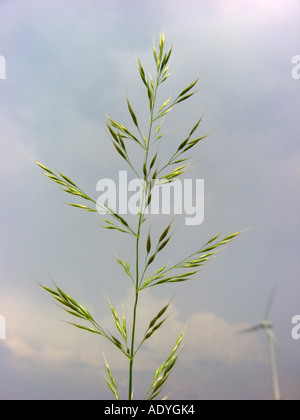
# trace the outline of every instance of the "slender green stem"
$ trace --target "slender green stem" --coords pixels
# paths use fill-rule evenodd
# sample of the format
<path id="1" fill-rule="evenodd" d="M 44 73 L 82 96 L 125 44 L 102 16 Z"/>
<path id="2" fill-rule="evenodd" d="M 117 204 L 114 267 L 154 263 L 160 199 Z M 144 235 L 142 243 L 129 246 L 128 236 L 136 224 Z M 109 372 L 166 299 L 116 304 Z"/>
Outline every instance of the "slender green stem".
<path id="1" fill-rule="evenodd" d="M 139 294 L 139 255 L 139 243 L 141 226 L 143 222 L 144 216 L 144 201 L 147 195 L 148 185 L 147 179 L 149 174 L 145 173 L 144 176 L 144 185 L 146 185 L 146 189 L 143 191 L 143 195 L 141 205 L 141 211 L 139 215 L 138 229 L 136 236 L 136 269 L 135 292 L 135 299 L 133 311 L 132 333 L 131 342 L 130 356 L 129 371 L 129 382 L 128 399 L 132 401 L 132 389 L 133 373 L 133 369 L 134 357 L 136 352 L 134 348 L 135 340 L 136 321 L 137 309 Z M 149 152 L 151 135 L 152 131 L 153 121 L 153 110 L 156 97 L 157 83 L 154 92 L 154 100 L 152 106 L 150 110 L 150 122 L 148 136 L 147 144 L 145 146 L 145 155 L 144 166 L 147 167 L 148 156 Z"/>
<path id="2" fill-rule="evenodd" d="M 132 332 L 131 349 L 130 354 L 129 373 L 129 389 L 128 400 L 132 400 L 133 395 L 132 394 L 132 386 L 133 372 L 134 352 L 135 331 L 136 323 L 136 315 L 138 300 L 138 290 L 136 290 L 135 296 L 135 300 L 133 314 L 133 321 Z"/>
<path id="3" fill-rule="evenodd" d="M 133 373 L 134 351 L 135 337 L 136 321 L 136 317 L 138 301 L 139 293 L 139 246 L 140 232 L 142 220 L 142 213 L 139 217 L 138 229 L 136 239 L 136 269 L 135 292 L 135 299 L 133 311 L 132 333 L 131 342 L 130 356 L 129 371 L 129 384 L 128 399 L 132 401 L 132 385 Z"/>

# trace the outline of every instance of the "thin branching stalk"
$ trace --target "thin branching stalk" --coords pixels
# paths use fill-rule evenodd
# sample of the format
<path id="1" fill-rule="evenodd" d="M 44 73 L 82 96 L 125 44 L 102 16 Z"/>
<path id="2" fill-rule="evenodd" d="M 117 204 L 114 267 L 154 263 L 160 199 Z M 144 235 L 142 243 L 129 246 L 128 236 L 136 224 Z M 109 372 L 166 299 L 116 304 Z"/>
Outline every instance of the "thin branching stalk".
<path id="1" fill-rule="evenodd" d="M 107 218 L 102 218 L 104 228 L 126 233 L 135 238 L 135 260 L 132 266 L 136 268 L 133 273 L 130 263 L 117 256 L 116 261 L 123 267 L 125 274 L 130 280 L 134 290 L 134 303 L 132 309 L 132 320 L 130 341 L 128 335 L 125 315 L 121 318 L 108 298 L 109 306 L 115 323 L 116 333 L 111 333 L 99 324 L 90 313 L 71 296 L 55 285 L 54 289 L 42 285 L 43 289 L 53 297 L 69 315 L 80 319 L 84 324 L 70 323 L 75 327 L 100 336 L 107 340 L 121 352 L 128 360 L 129 365 L 128 376 L 128 400 L 133 399 L 134 360 L 137 353 L 159 328 L 163 326 L 167 318 L 166 313 L 170 304 L 165 305 L 150 321 L 142 339 L 137 343 L 136 334 L 138 318 L 138 308 L 140 293 L 147 288 L 174 283 L 188 281 L 196 275 L 204 264 L 211 260 L 220 249 L 232 241 L 240 232 L 236 232 L 220 239 L 220 234 L 214 236 L 196 251 L 170 266 L 166 264 L 158 269 L 152 269 L 156 256 L 166 248 L 172 236 L 171 228 L 172 222 L 167 225 L 157 239 L 153 238 L 149 227 L 146 243 L 141 243 L 142 233 L 145 233 L 144 225 L 147 220 L 147 207 L 151 204 L 153 186 L 157 180 L 161 183 L 174 182 L 184 174 L 189 157 L 185 153 L 205 139 L 207 135 L 194 136 L 202 121 L 202 115 L 197 121 L 184 139 L 176 146 L 165 164 L 159 165 L 158 152 L 152 150 L 154 144 L 162 139 L 161 128 L 168 113 L 176 106 L 194 95 L 198 78 L 181 91 L 174 99 L 167 98 L 161 106 L 157 105 L 157 93 L 159 88 L 170 76 L 169 65 L 172 49 L 166 50 L 164 32 L 160 36 L 158 46 L 153 42 L 153 51 L 156 73 L 155 82 L 150 73 L 147 76 L 142 64 L 138 59 L 138 69 L 141 80 L 146 90 L 149 108 L 149 125 L 144 132 L 148 133 L 146 137 L 128 97 L 127 105 L 134 127 L 134 131 L 108 116 L 107 126 L 112 144 L 117 152 L 141 182 L 142 190 L 136 228 L 115 211 L 105 204 L 101 207 L 107 212 Z M 81 199 L 89 204 L 73 203 L 66 203 L 70 206 L 93 213 L 97 213 L 97 202 L 86 193 L 73 181 L 61 172 L 55 173 L 43 164 L 36 162 L 43 171 L 46 177 L 57 184 L 64 192 Z M 181 332 L 171 352 L 163 364 L 155 371 L 151 384 L 144 398 L 151 400 L 158 398 L 177 361 L 184 333 Z M 107 360 L 105 359 L 106 373 L 106 383 L 116 399 L 120 398 L 118 386 Z M 127 148 L 129 142 L 142 149 L 144 154 L 141 165 L 135 165 L 134 160 L 129 155 Z"/>

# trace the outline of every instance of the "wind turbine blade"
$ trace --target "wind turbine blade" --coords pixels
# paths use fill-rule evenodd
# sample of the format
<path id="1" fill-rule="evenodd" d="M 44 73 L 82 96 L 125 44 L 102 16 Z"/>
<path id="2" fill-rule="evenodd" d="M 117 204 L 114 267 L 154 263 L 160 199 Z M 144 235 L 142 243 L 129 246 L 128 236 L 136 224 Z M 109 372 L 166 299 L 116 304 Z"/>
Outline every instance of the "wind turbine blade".
<path id="1" fill-rule="evenodd" d="M 250 333 L 258 330 L 262 328 L 260 324 L 240 331 L 238 333 L 239 335 L 244 334 Z"/>
<path id="2" fill-rule="evenodd" d="M 275 347 L 277 345 L 276 342 L 275 336 L 273 330 L 271 330 L 268 328 L 264 328 L 265 331 L 267 335 L 269 340 L 271 341 L 273 346 Z"/>
<path id="3" fill-rule="evenodd" d="M 274 286 L 273 288 L 270 296 L 269 299 L 266 309 L 264 319 L 267 320 L 269 319 L 269 317 L 273 301 L 275 295 L 276 287 Z"/>
<path id="4" fill-rule="evenodd" d="M 272 342 L 274 346 L 274 348 L 282 354 L 282 351 L 280 347 L 279 346 L 274 334 L 273 330 L 267 329 L 265 327 L 266 334 L 267 332 L 268 337 Z"/>

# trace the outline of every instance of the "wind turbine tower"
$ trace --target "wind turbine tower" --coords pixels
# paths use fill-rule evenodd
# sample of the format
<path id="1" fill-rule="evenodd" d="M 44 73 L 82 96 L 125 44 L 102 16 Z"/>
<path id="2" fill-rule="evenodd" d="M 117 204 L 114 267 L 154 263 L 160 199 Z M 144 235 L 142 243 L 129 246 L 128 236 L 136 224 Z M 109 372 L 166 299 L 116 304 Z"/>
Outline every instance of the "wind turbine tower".
<path id="1" fill-rule="evenodd" d="M 266 310 L 264 318 L 260 323 L 254 326 L 241 331 L 239 334 L 243 334 L 257 331 L 262 329 L 266 332 L 268 340 L 269 354 L 270 365 L 271 369 L 272 381 L 274 400 L 280 400 L 280 394 L 278 378 L 276 362 L 275 355 L 275 339 L 273 330 L 273 326 L 269 319 L 269 316 L 274 296 L 275 292 L 275 288 L 270 297 Z"/>

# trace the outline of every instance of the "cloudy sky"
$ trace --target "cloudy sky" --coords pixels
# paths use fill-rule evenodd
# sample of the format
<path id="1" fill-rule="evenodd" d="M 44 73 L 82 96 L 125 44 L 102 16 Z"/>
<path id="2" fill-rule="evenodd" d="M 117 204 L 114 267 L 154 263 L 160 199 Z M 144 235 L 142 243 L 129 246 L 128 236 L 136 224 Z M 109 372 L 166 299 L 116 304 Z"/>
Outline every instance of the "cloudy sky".
<path id="1" fill-rule="evenodd" d="M 70 199 L 44 178 L 33 159 L 67 175 L 91 195 L 97 197 L 96 184 L 102 178 L 118 179 L 118 171 L 127 169 L 125 163 L 112 147 L 105 123 L 107 114 L 125 124 L 131 124 L 125 100 L 127 94 L 140 120 L 146 122 L 147 96 L 138 73 L 137 56 L 148 70 L 153 71 L 152 41 L 164 28 L 167 47 L 173 46 L 171 66 L 172 75 L 161 91 L 161 100 L 174 96 L 201 75 L 197 94 L 170 113 L 165 122 L 165 136 L 160 147 L 161 159 L 166 159 L 205 111 L 200 133 L 210 135 L 192 154 L 193 160 L 186 177 L 205 181 L 205 219 L 200 226 L 185 226 L 183 214 L 175 219 L 173 240 L 162 254 L 160 262 L 175 261 L 197 249 L 215 234 L 244 230 L 243 234 L 229 246 L 191 282 L 153 289 L 142 295 L 139 308 L 138 334 L 171 298 L 170 312 L 166 323 L 140 354 L 136 362 L 135 391 L 137 398 L 142 398 L 149 386 L 153 373 L 170 351 L 181 331 L 185 328 L 184 349 L 166 388 L 174 399 L 271 399 L 272 393 L 266 336 L 264 332 L 239 337 L 238 331 L 262 320 L 272 289 L 276 288 L 271 314 L 277 343 L 276 354 L 282 399 L 300 399 L 300 341 L 291 337 L 293 315 L 300 315 L 299 212 L 300 151 L 299 146 L 300 80 L 292 77 L 292 58 L 300 53 L 299 0 L 72 0 L 25 0 L 0 0 L 0 54 L 6 61 L 6 79 L 0 79 L 0 184 L 1 196 L 0 219 L 0 314 L 6 319 L 6 340 L 0 340 L 0 399 L 107 399 L 112 397 L 104 382 L 104 352 L 119 383 L 121 396 L 127 396 L 127 364 L 100 338 L 71 327 L 63 321 L 70 320 L 38 286 L 39 282 L 50 286 L 52 279 L 93 313 L 103 326 L 112 327 L 106 295 L 121 313 L 123 305 L 130 326 L 130 310 L 133 300 L 131 284 L 115 261 L 115 253 L 133 262 L 135 245 L 132 239 L 101 228 L 100 215 L 81 212 L 63 204 Z M 169 220 L 163 215 L 151 218 L 153 232 L 160 233 Z"/>

